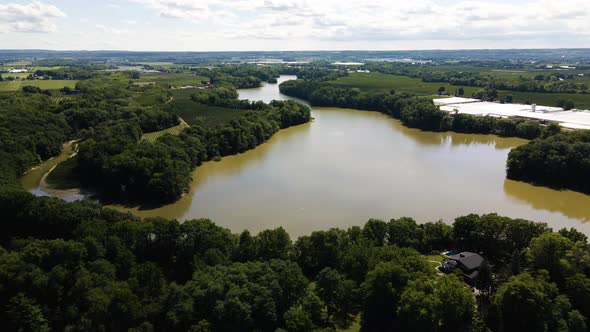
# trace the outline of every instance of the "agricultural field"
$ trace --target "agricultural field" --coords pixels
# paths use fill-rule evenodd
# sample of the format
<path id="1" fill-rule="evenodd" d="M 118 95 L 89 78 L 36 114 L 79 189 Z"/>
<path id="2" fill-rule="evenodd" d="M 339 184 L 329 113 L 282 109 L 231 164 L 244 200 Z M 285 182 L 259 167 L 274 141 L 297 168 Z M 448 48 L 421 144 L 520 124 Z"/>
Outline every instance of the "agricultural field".
<path id="1" fill-rule="evenodd" d="M 181 117 L 181 122 L 179 125 L 163 130 L 155 132 L 143 134 L 142 139 L 148 141 L 152 142 L 156 140 L 157 138 L 166 134 L 177 135 L 179 135 L 181 131 L 185 129 L 190 127 Z"/>
<path id="2" fill-rule="evenodd" d="M 200 85 L 202 81 L 208 81 L 208 78 L 187 73 L 175 74 L 163 74 L 152 73 L 148 74 L 142 74 L 140 78 L 134 81 L 138 83 L 145 82 L 154 82 L 165 85 L 180 86 L 196 85 Z"/>
<path id="3" fill-rule="evenodd" d="M 28 77 L 34 73 L 33 71 L 28 71 L 30 72 L 22 73 L 3 73 L 1 74 L 4 79 L 6 79 L 10 77 L 24 79 Z"/>
<path id="4" fill-rule="evenodd" d="M 234 119 L 238 118 L 246 112 L 246 110 L 232 109 L 201 104 L 195 102 L 190 99 L 190 95 L 194 92 L 190 90 L 173 90 L 172 93 L 174 100 L 169 103 L 168 110 L 175 112 L 190 126 L 197 125 L 207 127 L 214 127 L 221 124 L 225 124 Z"/>
<path id="5" fill-rule="evenodd" d="M 423 82 L 419 79 L 405 76 L 376 73 L 352 73 L 348 76 L 344 77 L 326 83 L 333 86 L 349 88 L 358 88 L 362 91 L 366 92 L 389 91 L 393 89 L 398 92 L 404 92 L 413 93 L 419 95 L 435 95 L 439 87 L 445 86 L 448 91 L 453 91 L 458 88 L 447 83 L 439 83 Z M 464 87 L 466 94 L 470 94 L 480 88 L 474 87 Z"/>
<path id="6" fill-rule="evenodd" d="M 73 80 L 32 80 L 30 81 L 4 81 L 0 82 L 0 91 L 17 91 L 21 89 L 25 86 L 33 86 L 38 87 L 45 90 L 54 90 L 61 89 L 67 86 L 71 88 L 75 88 L 77 81 Z"/>
<path id="7" fill-rule="evenodd" d="M 407 92 L 422 96 L 435 96 L 439 87 L 443 86 L 452 94 L 460 86 L 454 86 L 447 83 L 433 82 L 422 82 L 421 79 L 404 76 L 375 73 L 352 73 L 349 75 L 327 83 L 333 86 L 352 88 L 358 88 L 362 91 L 368 92 L 387 91 L 393 89 L 398 92 Z M 512 95 L 514 99 L 514 103 L 535 103 L 540 105 L 555 106 L 559 99 L 573 100 L 578 109 L 590 109 L 590 95 L 580 94 L 550 93 L 521 92 L 498 90 L 500 100 L 508 95 Z M 464 86 L 465 96 L 468 97 L 481 88 Z"/>

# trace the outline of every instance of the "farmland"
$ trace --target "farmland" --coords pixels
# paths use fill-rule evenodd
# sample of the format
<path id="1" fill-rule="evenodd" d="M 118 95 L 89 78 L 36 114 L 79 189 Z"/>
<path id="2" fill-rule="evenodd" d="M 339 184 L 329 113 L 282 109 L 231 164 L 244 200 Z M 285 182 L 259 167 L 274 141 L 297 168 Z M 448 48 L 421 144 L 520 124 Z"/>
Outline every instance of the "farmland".
<path id="1" fill-rule="evenodd" d="M 338 87 L 357 88 L 364 92 L 388 91 L 392 89 L 398 92 L 408 92 L 423 96 L 430 96 L 435 95 L 439 87 L 445 87 L 448 92 L 452 93 L 460 86 L 453 86 L 448 83 L 430 82 L 424 82 L 418 78 L 413 78 L 405 76 L 376 73 L 351 73 L 349 76 L 343 77 L 336 80 L 327 82 L 327 84 Z M 558 99 L 569 99 L 573 101 L 578 108 L 590 109 L 590 95 L 580 94 L 550 93 L 522 92 L 498 90 L 499 99 L 503 99 L 506 95 L 513 95 L 515 103 L 536 103 L 542 105 L 555 106 Z M 464 86 L 465 96 L 469 96 L 481 88 Z"/>
<path id="2" fill-rule="evenodd" d="M 0 82 L 0 91 L 16 91 L 20 90 L 23 86 L 33 86 L 48 90 L 55 90 L 63 88 L 67 86 L 73 89 L 78 81 L 72 80 L 27 80 L 25 81 L 4 81 Z"/>
<path id="3" fill-rule="evenodd" d="M 190 95 L 194 92 L 190 90 L 173 90 L 172 93 L 174 100 L 169 105 L 169 110 L 175 112 L 191 126 L 198 125 L 208 127 L 213 127 L 220 124 L 224 124 L 243 115 L 246 111 L 206 105 L 197 103 L 191 100 Z"/>
<path id="4" fill-rule="evenodd" d="M 137 83 L 146 82 L 154 82 L 165 85 L 180 86 L 195 85 L 199 85 L 203 81 L 208 81 L 208 78 L 194 75 L 189 73 L 175 74 L 165 74 L 152 73 L 148 74 L 142 74 L 140 79 L 136 80 Z"/>

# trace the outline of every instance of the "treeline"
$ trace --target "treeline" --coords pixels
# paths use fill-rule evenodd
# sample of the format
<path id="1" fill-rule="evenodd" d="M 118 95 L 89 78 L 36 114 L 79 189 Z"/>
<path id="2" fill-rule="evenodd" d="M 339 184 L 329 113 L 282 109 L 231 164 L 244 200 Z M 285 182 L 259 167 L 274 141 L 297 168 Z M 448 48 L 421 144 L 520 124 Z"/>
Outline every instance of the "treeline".
<path id="1" fill-rule="evenodd" d="M 330 331 L 347 328 L 360 317 L 361 331 L 401 330 L 406 331 L 586 331 L 590 308 L 590 251 L 586 236 L 572 229 L 553 232 L 546 225 L 494 215 L 469 215 L 457 218 L 452 226 L 440 222 L 419 224 L 411 218 L 393 219 L 389 222 L 371 219 L 364 226 L 313 232 L 294 241 L 282 228 L 266 230 L 254 236 L 247 231 L 235 235 L 205 219 L 180 222 L 158 218 L 144 219 L 102 208 L 90 202 L 67 203 L 54 198 L 37 197 L 21 192 L 1 192 L 0 209 L 3 222 L 0 226 L 0 321 L 6 330 L 74 330 L 147 331 L 154 330 L 205 331 Z M 436 277 L 434 267 L 423 254 L 432 254 L 449 248 L 479 252 L 490 261 L 481 267 L 478 285 L 479 295 L 475 296 L 455 273 Z"/>
<path id="2" fill-rule="evenodd" d="M 67 66 L 65 67 L 61 67 L 54 69 L 42 69 L 34 71 L 34 75 L 38 77 L 44 77 L 48 79 L 61 80 L 84 80 L 96 77 L 101 75 L 96 66 Z"/>
<path id="3" fill-rule="evenodd" d="M 311 116 L 307 106 L 290 101 L 276 101 L 269 104 L 258 102 L 239 101 L 237 93 L 233 87 L 219 87 L 214 89 L 200 90 L 192 96 L 195 101 L 210 105 L 241 108 L 251 110 L 243 116 L 224 126 L 209 128 L 194 126 L 185 130 L 177 136 L 167 135 L 159 138 L 154 142 L 141 141 L 141 122 L 135 121 L 110 122 L 91 131 L 85 131 L 85 141 L 79 146 L 78 165 L 82 185 L 98 189 L 105 198 L 118 201 L 136 201 L 144 203 L 164 203 L 176 200 L 189 189 L 192 170 L 203 162 L 211 159 L 243 152 L 253 148 L 269 139 L 276 131 L 290 126 L 308 122 Z"/>
<path id="4" fill-rule="evenodd" d="M 229 84 L 238 89 L 259 87 L 263 81 L 275 83 L 277 78 L 281 75 L 296 75 L 302 79 L 310 79 L 326 81 L 333 80 L 348 75 L 347 71 L 337 70 L 329 68 L 318 67 L 314 65 L 303 65 L 295 67 L 287 66 L 263 66 L 243 64 L 241 65 L 227 65 L 217 66 L 212 68 L 198 67 L 191 68 L 190 70 L 197 75 L 208 77 L 211 83 L 219 85 Z"/>
<path id="5" fill-rule="evenodd" d="M 556 73 L 544 75 L 539 74 L 532 78 L 521 76 L 513 78 L 506 78 L 469 71 L 439 71 L 434 67 L 430 66 L 414 67 L 410 67 L 406 65 L 383 63 L 369 63 L 362 67 L 380 73 L 408 76 L 415 78 L 419 78 L 424 82 L 437 82 L 448 83 L 455 86 L 469 86 L 521 92 L 560 93 L 573 93 L 586 94 L 590 92 L 586 84 L 575 80 L 576 77 L 572 74 Z"/>
<path id="6" fill-rule="evenodd" d="M 343 88 L 326 85 L 321 82 L 312 80 L 294 80 L 285 82 L 280 85 L 281 93 L 307 100 L 313 105 L 320 106 L 330 106 L 351 108 L 381 112 L 401 121 L 405 125 L 409 127 L 432 131 L 453 131 L 463 133 L 494 134 L 501 136 L 534 139 L 544 134 L 548 135 L 558 130 L 553 126 L 547 129 L 543 128 L 538 122 L 521 119 L 504 119 L 493 117 L 484 117 L 465 114 L 452 114 L 438 109 L 429 99 L 414 96 L 406 93 L 386 92 L 364 93 L 355 88 Z"/>
<path id="7" fill-rule="evenodd" d="M 590 194 L 590 131 L 576 131 L 574 132 L 565 132 L 537 139 L 514 149 L 509 153 L 507 164 L 507 176 L 511 179 L 520 180 L 553 187 L 574 190 Z"/>

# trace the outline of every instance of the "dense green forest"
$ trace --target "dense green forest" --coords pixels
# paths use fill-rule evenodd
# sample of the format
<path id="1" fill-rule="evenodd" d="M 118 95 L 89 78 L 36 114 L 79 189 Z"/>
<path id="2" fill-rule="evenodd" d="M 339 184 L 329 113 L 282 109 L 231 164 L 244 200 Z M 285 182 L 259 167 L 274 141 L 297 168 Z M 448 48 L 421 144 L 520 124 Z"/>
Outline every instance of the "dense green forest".
<path id="1" fill-rule="evenodd" d="M 37 331 L 50 330 L 119 331 L 123 330 L 260 331 L 328 331 L 348 327 L 360 318 L 361 331 L 403 330 L 408 331 L 585 331 L 590 308 L 590 252 L 586 236 L 572 229 L 554 232 L 544 224 L 494 215 L 469 215 L 457 218 L 452 226 L 439 222 L 419 224 L 411 218 L 394 219 L 388 222 L 372 219 L 363 226 L 314 232 L 293 241 L 282 228 L 266 230 L 254 235 L 246 231 L 236 235 L 206 219 L 179 222 L 165 219 L 140 219 L 86 202 L 67 203 L 54 198 L 42 198 L 18 191 L 0 193 L 0 208 L 2 212 L 0 262 L 0 321 L 7 330 Z M 477 297 L 456 274 L 438 275 L 424 255 L 448 248 L 479 252 L 490 262 L 480 272 Z"/>
<path id="2" fill-rule="evenodd" d="M 564 188 L 590 193 L 590 131 L 577 131 L 575 132 L 563 132 L 559 134 L 541 138 L 534 140 L 527 144 L 514 149 L 509 154 L 507 165 L 507 176 L 512 179 L 521 180 L 563 189 Z"/>

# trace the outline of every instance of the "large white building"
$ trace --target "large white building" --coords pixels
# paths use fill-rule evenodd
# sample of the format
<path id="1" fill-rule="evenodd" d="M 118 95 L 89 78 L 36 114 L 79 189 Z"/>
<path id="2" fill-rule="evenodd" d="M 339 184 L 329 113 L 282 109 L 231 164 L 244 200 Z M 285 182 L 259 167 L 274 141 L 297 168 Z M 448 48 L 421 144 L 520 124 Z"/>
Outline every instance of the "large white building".
<path id="1" fill-rule="evenodd" d="M 482 102 L 476 99 L 454 97 L 446 98 L 434 99 L 434 104 L 438 106 L 441 110 L 453 113 L 469 114 L 479 116 L 490 116 L 502 118 L 526 118 L 546 122 L 554 122 L 559 123 L 563 128 L 578 129 L 590 129 L 590 111 L 578 110 L 572 110 L 566 111 L 562 108 L 538 105 L 512 104 L 505 104 L 490 102 Z"/>

